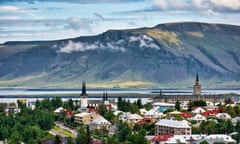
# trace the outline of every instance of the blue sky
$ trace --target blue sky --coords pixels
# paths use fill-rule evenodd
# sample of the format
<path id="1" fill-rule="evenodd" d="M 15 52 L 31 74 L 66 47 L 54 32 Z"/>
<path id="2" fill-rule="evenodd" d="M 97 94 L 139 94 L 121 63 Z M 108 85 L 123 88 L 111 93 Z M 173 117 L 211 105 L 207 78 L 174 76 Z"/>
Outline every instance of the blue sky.
<path id="1" fill-rule="evenodd" d="M 219 23 L 239 25 L 240 23 L 240 0 L 0 0 L 0 43 L 8 41 L 49 40 L 61 39 L 82 36 L 99 34 L 110 29 L 126 29 L 144 27 L 152 27 L 158 24 L 164 23 L 175 22 L 192 21 L 212 23 Z"/>

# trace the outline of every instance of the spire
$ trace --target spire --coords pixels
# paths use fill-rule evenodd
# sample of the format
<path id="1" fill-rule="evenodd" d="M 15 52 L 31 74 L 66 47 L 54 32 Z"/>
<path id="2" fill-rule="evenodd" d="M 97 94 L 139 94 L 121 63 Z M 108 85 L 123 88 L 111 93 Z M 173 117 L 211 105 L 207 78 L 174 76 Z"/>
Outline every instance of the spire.
<path id="1" fill-rule="evenodd" d="M 104 90 L 103 93 L 103 102 L 104 102 L 106 98 L 105 99 L 106 95 Z"/>
<path id="2" fill-rule="evenodd" d="M 108 94 L 106 90 L 105 97 L 106 102 L 108 99 Z"/>
<path id="3" fill-rule="evenodd" d="M 199 81 L 198 74 L 197 72 L 196 78 L 196 82 L 198 82 Z"/>
<path id="4" fill-rule="evenodd" d="M 86 84 L 84 80 L 82 83 L 82 91 L 81 96 L 86 96 L 87 95 L 86 92 Z"/>

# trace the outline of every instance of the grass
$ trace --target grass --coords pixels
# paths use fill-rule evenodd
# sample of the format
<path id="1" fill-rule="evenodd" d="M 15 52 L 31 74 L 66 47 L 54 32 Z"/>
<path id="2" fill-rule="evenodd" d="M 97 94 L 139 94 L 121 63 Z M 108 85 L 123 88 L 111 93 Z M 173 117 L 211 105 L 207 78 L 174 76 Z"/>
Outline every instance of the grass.
<path id="1" fill-rule="evenodd" d="M 161 40 L 162 40 L 170 44 L 173 44 L 177 46 L 180 46 L 181 42 L 178 38 L 177 34 L 173 32 L 164 31 L 159 29 L 148 29 L 144 31 L 146 34 L 154 38 L 154 39 Z"/>
<path id="2" fill-rule="evenodd" d="M 69 137 L 73 138 L 74 136 L 72 133 L 66 130 L 64 130 L 58 127 L 59 126 L 54 126 L 54 128 L 53 129 L 59 132 L 68 137 Z"/>

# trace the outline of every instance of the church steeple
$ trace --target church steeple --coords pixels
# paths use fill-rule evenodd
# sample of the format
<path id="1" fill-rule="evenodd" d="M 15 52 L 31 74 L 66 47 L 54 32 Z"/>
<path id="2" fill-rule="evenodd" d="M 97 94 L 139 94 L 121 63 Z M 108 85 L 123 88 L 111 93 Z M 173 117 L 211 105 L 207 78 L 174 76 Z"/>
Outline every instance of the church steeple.
<path id="1" fill-rule="evenodd" d="M 82 109 L 86 109 L 88 106 L 88 100 L 86 90 L 86 83 L 84 80 L 82 83 L 82 92 L 80 96 L 80 100 L 81 106 Z"/>
<path id="2" fill-rule="evenodd" d="M 87 96 L 86 91 L 86 82 L 84 80 L 82 83 L 82 91 L 81 95 L 82 97 L 86 97 Z"/>
<path id="3" fill-rule="evenodd" d="M 197 72 L 196 79 L 196 83 L 200 82 L 199 81 L 198 77 L 198 73 Z"/>
<path id="4" fill-rule="evenodd" d="M 199 95 L 197 96 L 201 95 L 201 85 L 199 83 L 199 77 L 197 72 L 196 79 L 194 87 L 194 95 Z"/>

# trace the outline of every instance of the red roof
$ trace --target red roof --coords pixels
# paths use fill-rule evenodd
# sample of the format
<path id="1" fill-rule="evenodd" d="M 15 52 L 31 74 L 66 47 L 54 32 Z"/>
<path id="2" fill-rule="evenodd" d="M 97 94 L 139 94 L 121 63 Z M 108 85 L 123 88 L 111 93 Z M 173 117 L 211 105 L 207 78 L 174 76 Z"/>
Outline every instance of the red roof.
<path id="1" fill-rule="evenodd" d="M 174 137 L 172 136 L 174 135 L 168 134 L 164 135 L 161 135 L 155 136 L 150 140 L 153 141 L 159 141 L 157 142 L 162 141 L 167 141 L 170 137 Z"/>
<path id="2" fill-rule="evenodd" d="M 94 141 L 96 142 L 91 142 L 91 144 L 102 144 L 102 142 L 98 142 Z"/>
<path id="3" fill-rule="evenodd" d="M 150 118 L 144 118 L 140 120 L 139 119 L 138 124 L 150 123 L 153 123 L 153 120 Z"/>
<path id="4" fill-rule="evenodd" d="M 219 109 L 215 109 L 213 110 L 207 110 L 206 112 L 202 113 L 204 116 L 209 116 L 213 115 L 213 116 L 217 115 L 220 111 Z"/>
<path id="5" fill-rule="evenodd" d="M 94 108 L 88 108 L 88 113 L 98 113 L 98 111 Z"/>
<path id="6" fill-rule="evenodd" d="M 66 109 L 65 113 L 67 113 L 65 114 L 69 116 L 73 115 L 73 112 L 71 110 L 67 109 Z"/>
<path id="7" fill-rule="evenodd" d="M 190 113 L 184 112 L 180 114 L 181 117 L 188 118 L 192 117 L 192 114 Z"/>

